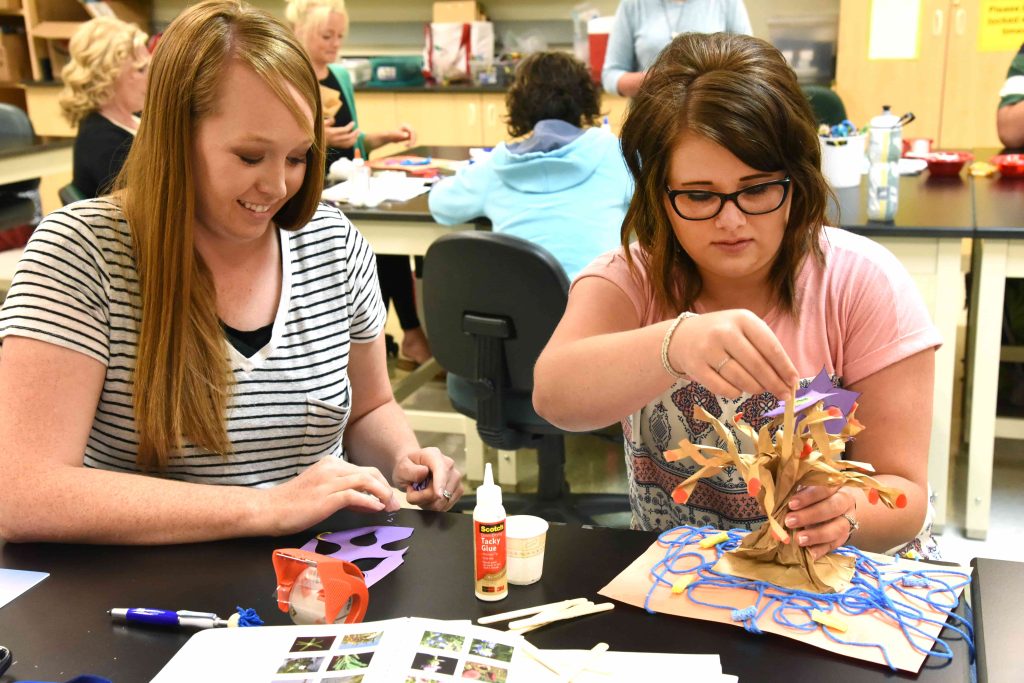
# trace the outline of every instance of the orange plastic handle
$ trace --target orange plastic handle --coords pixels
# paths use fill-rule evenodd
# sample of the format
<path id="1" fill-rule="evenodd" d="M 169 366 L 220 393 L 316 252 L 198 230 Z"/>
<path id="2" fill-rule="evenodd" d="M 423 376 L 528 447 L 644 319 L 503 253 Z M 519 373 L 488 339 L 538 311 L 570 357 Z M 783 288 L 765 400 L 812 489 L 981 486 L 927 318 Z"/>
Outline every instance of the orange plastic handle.
<path id="1" fill-rule="evenodd" d="M 363 574 L 359 568 L 351 562 L 301 549 L 285 548 L 275 550 L 272 557 L 278 586 L 278 606 L 281 611 L 288 612 L 291 590 L 298 576 L 310 565 L 315 565 L 320 579 L 324 587 L 325 623 L 329 624 L 334 623 L 337 616 L 347 603 L 352 602 L 344 623 L 357 623 L 362 621 L 367 610 L 369 597 Z"/>

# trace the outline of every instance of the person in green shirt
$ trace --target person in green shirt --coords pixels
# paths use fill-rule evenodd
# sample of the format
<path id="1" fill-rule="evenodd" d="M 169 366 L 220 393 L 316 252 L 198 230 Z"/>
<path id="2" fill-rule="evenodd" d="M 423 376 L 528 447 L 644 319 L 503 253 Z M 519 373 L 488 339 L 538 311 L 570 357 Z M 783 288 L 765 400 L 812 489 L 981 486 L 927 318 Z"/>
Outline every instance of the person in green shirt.
<path id="1" fill-rule="evenodd" d="M 999 93 L 1000 99 L 997 115 L 997 127 L 999 138 L 1006 147 L 1011 148 L 1024 147 L 1024 43 L 1021 48 L 1011 62 L 1006 81 Z"/>

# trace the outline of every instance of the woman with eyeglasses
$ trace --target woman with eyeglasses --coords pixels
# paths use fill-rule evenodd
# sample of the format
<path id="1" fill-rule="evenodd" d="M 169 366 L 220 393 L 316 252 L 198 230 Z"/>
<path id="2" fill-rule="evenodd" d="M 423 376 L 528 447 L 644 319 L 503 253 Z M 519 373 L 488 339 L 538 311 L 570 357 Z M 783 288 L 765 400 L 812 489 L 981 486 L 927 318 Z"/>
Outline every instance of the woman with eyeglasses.
<path id="1" fill-rule="evenodd" d="M 875 242 L 825 225 L 828 187 L 820 172 L 820 155 L 813 114 L 783 56 L 768 43 L 746 35 L 688 33 L 678 36 L 655 61 L 634 101 L 622 131 L 623 151 L 637 187 L 622 227 L 622 247 L 597 259 L 574 281 L 565 315 L 535 367 L 534 404 L 540 414 L 563 429 L 585 431 L 622 421 L 634 527 L 663 530 L 683 524 L 754 528 L 766 520 L 734 470 L 701 481 L 684 506 L 671 498 L 674 487 L 697 469 L 691 460 L 667 462 L 662 454 L 683 439 L 713 445 L 718 441 L 710 426 L 692 415 L 698 404 L 729 426 L 738 413 L 757 429 L 797 382 L 806 383 L 824 368 L 833 383 L 860 393 L 857 417 L 867 428 L 848 448 L 848 457 L 873 464 L 881 481 L 906 493 L 908 506 L 893 510 L 870 504 L 858 489 L 809 487 L 796 494 L 785 522 L 816 558 L 848 542 L 868 550 L 896 552 L 909 546 L 924 556 L 936 554 L 930 533 L 927 474 L 935 348 L 942 342 L 910 277 L 894 256 Z M 751 452 L 755 447 L 741 438 L 741 451 Z"/>

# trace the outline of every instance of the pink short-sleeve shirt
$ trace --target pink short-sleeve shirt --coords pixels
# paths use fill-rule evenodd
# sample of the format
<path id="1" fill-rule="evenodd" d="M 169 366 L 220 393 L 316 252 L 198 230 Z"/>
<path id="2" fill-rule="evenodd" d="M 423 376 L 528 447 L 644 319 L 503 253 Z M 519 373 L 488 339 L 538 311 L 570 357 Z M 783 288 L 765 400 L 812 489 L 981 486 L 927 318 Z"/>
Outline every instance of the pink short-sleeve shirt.
<path id="1" fill-rule="evenodd" d="M 825 228 L 820 239 L 826 262 L 825 268 L 812 259 L 806 259 L 796 279 L 799 307 L 796 317 L 775 309 L 764 318 L 789 355 L 806 384 L 824 368 L 835 384 L 849 386 L 917 352 L 938 346 L 943 342 L 931 319 L 916 286 L 905 268 L 887 249 L 872 240 L 835 228 Z M 692 461 L 665 462 L 663 453 L 684 438 L 696 443 L 716 444 L 717 437 L 708 424 L 692 419 L 693 405 L 700 405 L 728 426 L 736 412 L 743 412 L 745 421 L 756 423 L 759 416 L 778 405 L 771 394 L 730 399 L 714 395 L 696 382 L 682 380 L 623 422 L 634 527 L 646 529 L 668 529 L 680 524 L 711 525 L 717 528 L 756 527 L 764 520 L 755 500 L 746 494 L 745 482 L 733 472 L 701 480 L 687 504 L 679 506 L 670 499 L 673 488 L 697 469 Z M 679 311 L 657 311 L 644 272 L 634 278 L 620 249 L 601 256 L 581 272 L 575 282 L 587 277 L 602 277 L 619 287 L 631 301 L 643 326 L 673 318 Z M 640 264 L 638 245 L 633 245 L 634 260 Z M 693 311 L 704 312 L 699 298 Z M 737 432 L 733 435 L 741 445 L 745 437 Z"/>

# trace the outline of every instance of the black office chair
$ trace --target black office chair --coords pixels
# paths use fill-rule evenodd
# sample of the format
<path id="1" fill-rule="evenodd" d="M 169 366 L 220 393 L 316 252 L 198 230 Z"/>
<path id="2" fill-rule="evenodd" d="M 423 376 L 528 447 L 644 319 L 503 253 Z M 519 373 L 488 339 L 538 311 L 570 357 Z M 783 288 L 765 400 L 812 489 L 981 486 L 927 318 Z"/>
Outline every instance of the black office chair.
<path id="1" fill-rule="evenodd" d="M 625 494 L 570 494 L 564 471 L 565 453 L 564 432 L 541 418 L 532 407 L 533 366 L 566 308 L 569 281 L 561 265 L 543 248 L 513 236 L 489 232 L 475 231 L 454 233 L 437 239 L 429 248 L 424 260 L 423 301 L 425 320 L 434 357 L 447 372 L 448 395 L 455 410 L 475 419 L 481 439 L 490 446 L 501 450 L 538 449 L 539 476 L 537 497 L 526 500 L 506 494 L 508 514 L 524 513 L 535 514 L 549 520 L 599 524 L 598 515 L 611 515 L 616 526 L 627 524 L 629 505 Z M 473 499 L 468 497 L 461 507 L 470 507 Z"/>
<path id="2" fill-rule="evenodd" d="M 818 124 L 824 123 L 830 126 L 837 125 L 847 118 L 845 107 L 839 95 L 832 89 L 822 85 L 802 84 L 801 88 L 808 99 L 814 112 Z"/>
<path id="3" fill-rule="evenodd" d="M 80 191 L 73 183 L 69 183 L 58 190 L 58 194 L 63 206 L 82 200 L 86 198 L 85 194 Z"/>
<path id="4" fill-rule="evenodd" d="M 36 203 L 29 194 L 38 190 L 40 180 L 36 178 L 0 185 L 0 231 L 28 224 L 36 218 Z M 25 111 L 9 103 L 0 103 L 0 151 L 31 145 L 35 137 L 31 123 Z"/>

